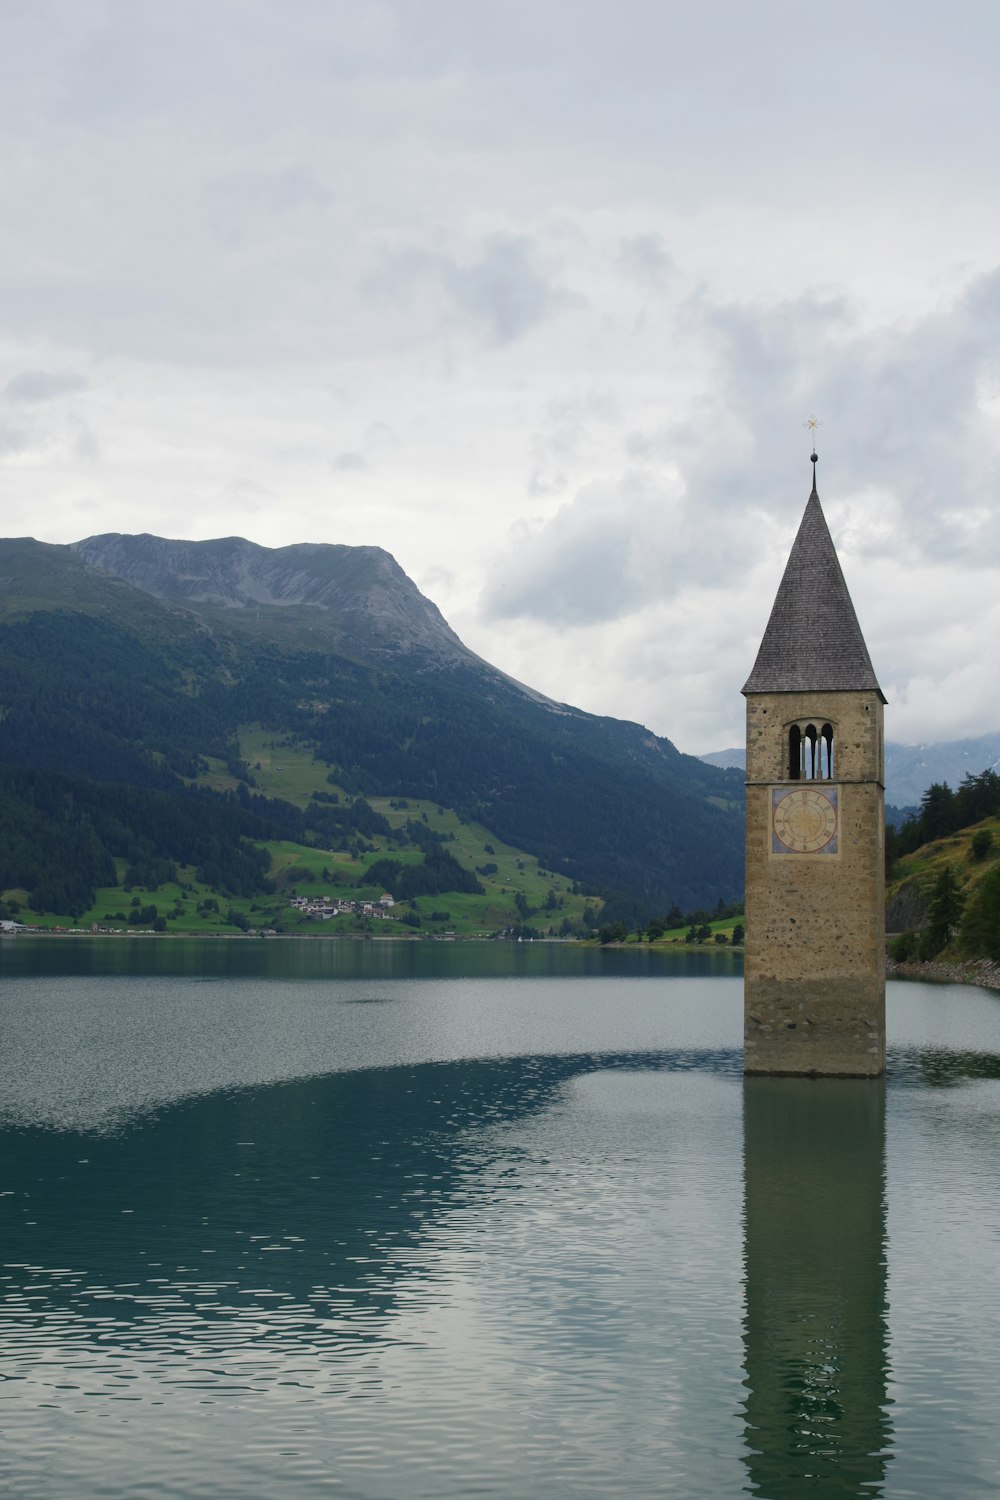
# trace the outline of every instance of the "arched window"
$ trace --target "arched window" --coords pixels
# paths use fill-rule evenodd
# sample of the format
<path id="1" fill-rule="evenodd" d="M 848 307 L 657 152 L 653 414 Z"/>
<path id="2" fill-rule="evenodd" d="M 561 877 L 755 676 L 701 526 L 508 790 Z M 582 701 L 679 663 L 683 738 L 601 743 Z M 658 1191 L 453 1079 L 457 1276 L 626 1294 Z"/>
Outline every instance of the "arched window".
<path id="1" fill-rule="evenodd" d="M 834 774 L 833 751 L 833 729 L 831 724 L 827 723 L 822 726 L 821 737 L 821 776 L 826 779 L 832 779 Z"/>
<path id="2" fill-rule="evenodd" d="M 819 730 L 814 722 L 791 724 L 788 734 L 788 779 L 793 780 L 832 780 L 834 773 L 833 725 L 825 722 Z"/>

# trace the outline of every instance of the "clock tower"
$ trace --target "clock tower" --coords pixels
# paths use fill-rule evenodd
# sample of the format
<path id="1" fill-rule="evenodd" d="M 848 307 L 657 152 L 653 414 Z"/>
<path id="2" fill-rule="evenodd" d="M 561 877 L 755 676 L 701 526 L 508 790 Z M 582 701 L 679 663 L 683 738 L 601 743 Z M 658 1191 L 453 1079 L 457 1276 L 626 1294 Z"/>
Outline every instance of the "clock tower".
<path id="1" fill-rule="evenodd" d="M 878 684 L 819 500 L 813 452 L 813 485 L 752 672 L 743 689 L 747 704 L 746 827 L 745 1072 L 879 1077 L 885 1065 L 884 802 L 883 695 Z"/>

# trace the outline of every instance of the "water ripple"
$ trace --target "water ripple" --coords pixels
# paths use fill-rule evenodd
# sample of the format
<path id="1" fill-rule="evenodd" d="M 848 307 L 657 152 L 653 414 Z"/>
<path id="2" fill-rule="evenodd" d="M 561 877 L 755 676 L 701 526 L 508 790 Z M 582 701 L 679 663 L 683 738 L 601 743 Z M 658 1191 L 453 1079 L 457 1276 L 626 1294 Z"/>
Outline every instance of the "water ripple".
<path id="1" fill-rule="evenodd" d="M 8 1126 L 0 1132 L 0 1484 L 32 1500 L 129 1496 L 452 1497 L 771 1496 L 992 1494 L 1000 1457 L 992 1411 L 1000 1333 L 994 1266 L 1000 1234 L 1000 1049 L 995 1006 L 974 995 L 943 1014 L 939 997 L 895 995 L 889 1085 L 743 1084 L 738 1043 L 739 1007 L 733 988 L 682 990 L 672 1010 L 656 985 L 623 985 L 600 1001 L 541 979 L 509 996 L 453 987 L 387 1007 L 290 1001 L 264 1030 L 277 1048 L 270 1077 L 257 1042 L 220 1088 L 196 1071 L 186 1042 L 174 1092 L 164 1071 L 171 1031 L 191 1020 L 190 994 L 126 1029 L 108 1073 L 106 1089 L 68 1083 L 59 1065 L 86 1028 L 69 1022 L 54 1083 L 27 1109 L 21 1083 L 5 1084 Z M 352 1018 L 396 1016 L 395 1065 L 375 1066 Z M 159 1055 L 116 1104 L 114 1090 L 159 1026 Z M 3 995 L 10 1029 L 28 1005 Z M 239 1003 L 228 999 L 215 1021 L 228 1026 Z M 35 1039 L 51 1038 L 59 1003 Z"/>

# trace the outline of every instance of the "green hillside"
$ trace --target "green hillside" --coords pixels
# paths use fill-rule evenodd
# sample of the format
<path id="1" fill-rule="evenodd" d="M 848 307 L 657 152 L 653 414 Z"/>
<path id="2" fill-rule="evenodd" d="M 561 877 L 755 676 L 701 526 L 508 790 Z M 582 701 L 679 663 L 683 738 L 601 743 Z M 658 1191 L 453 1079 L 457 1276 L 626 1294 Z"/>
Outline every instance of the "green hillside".
<path id="1" fill-rule="evenodd" d="M 285 789 L 287 800 L 253 792 L 219 761 L 182 791 L 117 786 L 0 768 L 0 914 L 31 926 L 138 931 L 208 932 L 270 929 L 286 933 L 473 934 L 580 935 L 589 930 L 601 906 L 525 851 L 494 841 L 482 826 L 465 823 L 451 810 L 417 800 L 363 799 L 333 786 L 311 754 L 291 743 L 271 741 L 255 726 L 240 737 L 262 780 Z M 398 905 L 371 915 L 356 909 L 333 918 L 293 905 L 294 898 L 364 906 L 390 893 L 387 883 L 399 888 Z M 396 868 L 396 880 L 383 879 L 387 860 Z"/>
<path id="2" fill-rule="evenodd" d="M 524 689 L 466 650 L 433 607 L 381 549 L 298 547 L 271 551 L 232 539 L 207 545 L 144 538 L 97 538 L 78 549 L 0 540 L 0 806 L 4 831 L 0 891 L 26 893 L 36 914 L 78 920 L 122 905 L 105 898 L 118 871 L 159 861 L 194 871 L 193 895 L 256 905 L 255 926 L 280 877 L 264 854 L 276 841 L 366 860 L 370 852 L 427 861 L 411 826 L 442 807 L 452 821 L 446 833 L 464 875 L 484 888 L 435 906 L 459 924 L 532 924 L 553 890 L 559 924 L 577 921 L 588 896 L 612 919 L 641 920 L 678 902 L 685 910 L 730 900 L 741 891 L 742 787 L 740 775 L 709 767 L 636 724 L 588 715 Z M 141 577 L 142 587 L 101 570 L 112 563 Z M 418 819 L 392 817 L 401 800 L 420 807 Z M 273 900 L 264 915 L 280 921 Z"/>
<path id="3" fill-rule="evenodd" d="M 925 793 L 919 816 L 888 838 L 887 924 L 890 932 L 890 954 L 899 961 L 986 958 L 1000 962 L 1000 776 L 988 770 L 977 776 L 967 776 L 955 793 L 945 784 L 936 784 Z"/>

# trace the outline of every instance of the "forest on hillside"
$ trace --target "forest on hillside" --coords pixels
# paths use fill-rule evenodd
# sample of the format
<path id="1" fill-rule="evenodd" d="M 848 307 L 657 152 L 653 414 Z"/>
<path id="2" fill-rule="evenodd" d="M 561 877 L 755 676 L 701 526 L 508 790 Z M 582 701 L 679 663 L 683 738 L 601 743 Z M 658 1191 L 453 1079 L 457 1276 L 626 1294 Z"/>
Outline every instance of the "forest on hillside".
<path id="1" fill-rule="evenodd" d="M 1000 775 L 989 768 L 978 775 L 967 775 L 955 791 L 945 783 L 935 783 L 925 792 L 918 812 L 897 829 L 886 828 L 886 853 L 890 924 L 903 929 L 891 943 L 890 954 L 897 961 L 930 961 L 947 952 L 963 958 L 986 958 L 1000 962 L 1000 828 L 989 825 L 1000 818 Z"/>
<path id="2" fill-rule="evenodd" d="M 255 723 L 292 738 L 316 757 L 319 777 L 328 774 L 357 801 L 373 795 L 426 797 L 480 823 L 579 887 L 604 898 L 611 919 L 641 920 L 673 903 L 705 907 L 739 896 L 742 883 L 742 788 L 740 776 L 707 766 L 633 725 L 564 710 L 534 698 L 480 665 L 435 670 L 408 658 L 373 665 L 257 635 L 225 634 L 149 600 L 150 617 L 48 608 L 0 621 L 0 786 L 8 837 L 0 891 L 15 885 L 36 892 L 47 908 L 73 911 L 108 872 L 108 859 L 169 859 L 212 871 L 232 890 L 269 878 L 241 841 L 301 837 L 312 843 L 342 839 L 344 811 L 303 813 L 255 797 L 250 769 L 238 766 L 240 726 Z M 234 768 L 243 786 L 232 803 L 214 801 L 202 790 L 209 759 Z"/>

